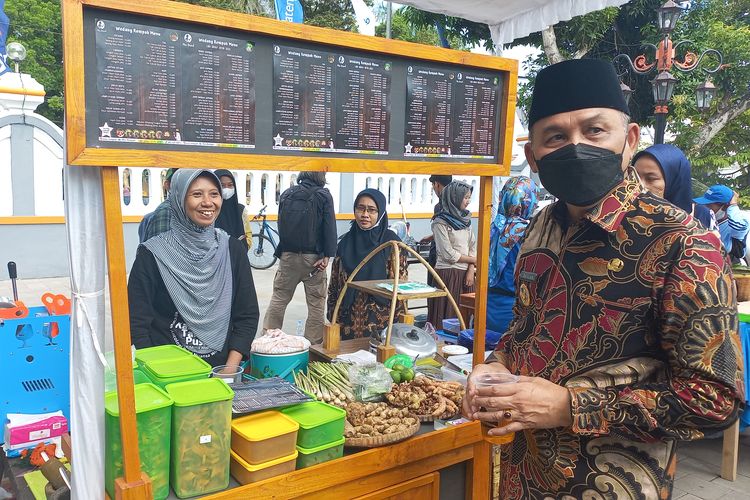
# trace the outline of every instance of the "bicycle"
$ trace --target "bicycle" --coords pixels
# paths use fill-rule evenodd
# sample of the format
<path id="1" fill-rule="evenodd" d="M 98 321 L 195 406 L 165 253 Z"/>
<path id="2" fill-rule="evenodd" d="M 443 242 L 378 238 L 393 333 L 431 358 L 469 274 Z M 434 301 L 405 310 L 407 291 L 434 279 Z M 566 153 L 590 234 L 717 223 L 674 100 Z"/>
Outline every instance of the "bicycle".
<path id="1" fill-rule="evenodd" d="M 255 221 L 259 224 L 260 228 L 259 232 L 253 234 L 250 247 L 248 251 L 248 258 L 252 268 L 261 270 L 270 268 L 276 263 L 277 259 L 275 253 L 279 239 L 279 233 L 267 223 L 266 206 L 263 206 L 257 215 L 252 218 L 250 222 Z"/>

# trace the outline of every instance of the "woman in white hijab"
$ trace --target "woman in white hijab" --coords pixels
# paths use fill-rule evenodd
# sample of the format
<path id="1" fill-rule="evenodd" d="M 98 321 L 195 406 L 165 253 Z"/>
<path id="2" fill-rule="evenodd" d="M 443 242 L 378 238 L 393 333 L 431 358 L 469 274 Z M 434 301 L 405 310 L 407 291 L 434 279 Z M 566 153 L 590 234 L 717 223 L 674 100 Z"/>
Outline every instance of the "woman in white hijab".
<path id="1" fill-rule="evenodd" d="M 257 329 L 259 314 L 256 294 L 245 245 L 213 225 L 222 206 L 221 185 L 216 175 L 208 170 L 179 169 L 171 180 L 170 209 L 170 229 L 141 244 L 131 271 L 128 286 L 132 343 L 138 348 L 174 343 L 185 348 L 213 365 L 237 365 L 247 356 Z"/>

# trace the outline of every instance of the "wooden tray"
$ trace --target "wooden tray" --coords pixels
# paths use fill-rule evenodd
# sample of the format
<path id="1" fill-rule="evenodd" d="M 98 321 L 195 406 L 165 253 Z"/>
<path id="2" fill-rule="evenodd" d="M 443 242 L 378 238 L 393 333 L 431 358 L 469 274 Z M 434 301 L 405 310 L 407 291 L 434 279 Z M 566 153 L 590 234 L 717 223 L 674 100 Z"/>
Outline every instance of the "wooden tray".
<path id="1" fill-rule="evenodd" d="M 374 437 L 352 438 L 346 438 L 344 445 L 347 447 L 364 448 L 370 448 L 383 446 L 404 440 L 416 434 L 420 427 L 420 422 L 418 421 L 405 431 Z M 413 418 L 418 419 L 417 415 L 409 414 Z M 346 426 L 350 425 L 347 420 Z"/>

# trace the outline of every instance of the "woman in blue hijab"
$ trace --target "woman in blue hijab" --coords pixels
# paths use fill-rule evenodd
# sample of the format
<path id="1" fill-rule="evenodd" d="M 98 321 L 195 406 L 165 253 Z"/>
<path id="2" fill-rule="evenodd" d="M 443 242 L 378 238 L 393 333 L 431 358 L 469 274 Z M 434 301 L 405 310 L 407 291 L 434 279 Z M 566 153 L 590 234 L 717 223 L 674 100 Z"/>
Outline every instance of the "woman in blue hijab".
<path id="1" fill-rule="evenodd" d="M 633 159 L 633 163 L 646 189 L 692 215 L 707 229 L 712 230 L 716 228 L 715 219 L 711 211 L 705 206 L 693 203 L 693 196 L 691 176 L 691 164 L 683 152 L 677 147 L 667 144 L 656 144 L 636 154 Z"/>
<path id="2" fill-rule="evenodd" d="M 499 196 L 500 205 L 490 230 L 489 279 L 489 289 L 487 309 L 487 328 L 501 334 L 505 333 L 513 315 L 512 309 L 515 299 L 514 270 L 522 239 L 537 204 L 538 188 L 531 178 L 524 176 L 509 178 Z"/>

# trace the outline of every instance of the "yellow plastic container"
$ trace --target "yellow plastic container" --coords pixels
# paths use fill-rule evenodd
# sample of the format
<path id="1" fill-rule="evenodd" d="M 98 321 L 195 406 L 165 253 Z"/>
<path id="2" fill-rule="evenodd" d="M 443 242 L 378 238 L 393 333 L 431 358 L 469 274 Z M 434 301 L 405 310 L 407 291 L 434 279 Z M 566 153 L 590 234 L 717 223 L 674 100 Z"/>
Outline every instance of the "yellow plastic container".
<path id="1" fill-rule="evenodd" d="M 289 456 L 296 452 L 296 444 L 299 424 L 289 417 L 277 411 L 265 411 L 234 420 L 232 426 L 231 449 L 241 458 L 250 465 L 259 465 Z"/>
<path id="2" fill-rule="evenodd" d="M 294 471 L 298 454 L 296 450 L 291 454 L 265 463 L 254 465 L 249 464 L 236 453 L 232 449 L 231 454 L 230 468 L 231 474 L 239 483 L 244 484 L 252 483 Z"/>

